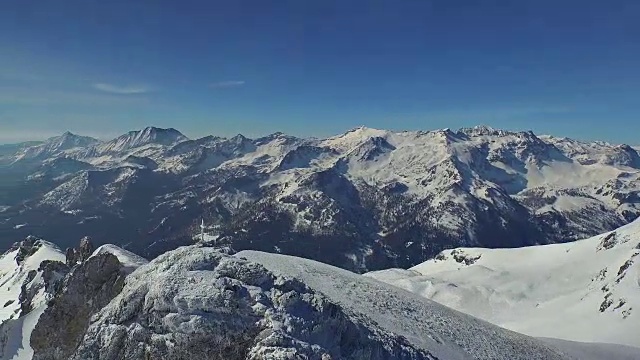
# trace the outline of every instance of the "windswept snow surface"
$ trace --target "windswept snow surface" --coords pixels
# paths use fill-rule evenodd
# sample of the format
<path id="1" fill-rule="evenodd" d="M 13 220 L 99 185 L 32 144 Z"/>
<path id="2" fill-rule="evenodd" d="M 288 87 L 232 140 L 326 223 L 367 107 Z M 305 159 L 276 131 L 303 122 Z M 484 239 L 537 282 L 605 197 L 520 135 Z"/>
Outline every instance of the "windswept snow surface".
<path id="1" fill-rule="evenodd" d="M 364 322 L 373 324 L 393 333 L 403 336 L 413 345 L 429 351 L 439 359 L 447 360 L 460 359 L 510 359 L 579 359 L 571 355 L 582 349 L 580 344 L 573 344 L 573 352 L 558 350 L 540 340 L 499 328 L 480 320 L 452 310 L 437 303 L 367 277 L 314 261 L 283 255 L 279 255 L 253 251 L 242 251 L 235 255 L 261 264 L 277 275 L 297 278 L 313 289 L 323 294 L 339 305 L 348 313 Z M 627 359 L 623 357 L 617 357 L 614 352 L 606 352 L 609 359 Z M 579 358 L 581 360 L 602 359 L 588 356 Z M 564 349 L 563 345 L 555 348 Z"/>
<path id="2" fill-rule="evenodd" d="M 550 338 L 543 338 L 540 339 L 561 349 L 564 353 L 574 357 L 576 359 L 599 359 L 604 360 L 608 359 L 625 360 L 636 360 L 640 359 L 640 349 L 638 348 L 615 344 L 591 343 L 582 343 Z"/>
<path id="3" fill-rule="evenodd" d="M 145 264 L 149 261 L 140 256 L 119 247 L 115 245 L 110 244 L 106 244 L 99 247 L 93 252 L 92 257 L 103 253 L 110 253 L 116 256 L 120 262 L 128 271 L 132 271 Z"/>
<path id="4" fill-rule="evenodd" d="M 512 249 L 496 249 L 462 248 L 444 251 L 434 258 L 408 270 L 394 269 L 373 272 L 365 275 L 399 287 L 503 327 L 536 337 L 549 337 L 577 341 L 622 344 L 640 347 L 640 251 L 640 219 L 617 230 L 577 242 Z"/>
<path id="5" fill-rule="evenodd" d="M 0 257 L 0 307 L 0 332 L 0 355 L 0 359 L 23 360 L 31 359 L 33 352 L 29 344 L 31 334 L 40 316 L 46 307 L 47 298 L 43 286 L 42 272 L 38 270 L 42 261 L 51 260 L 64 262 L 65 257 L 56 245 L 42 240 L 37 240 L 34 246 L 35 252 L 30 255 L 24 255 L 19 248 L 8 252 Z M 23 283 L 31 288 L 40 288 L 33 298 L 32 303 L 33 309 L 27 314 L 19 318 L 21 310 L 20 296 Z M 37 273 L 30 281 L 29 274 L 32 270 Z"/>

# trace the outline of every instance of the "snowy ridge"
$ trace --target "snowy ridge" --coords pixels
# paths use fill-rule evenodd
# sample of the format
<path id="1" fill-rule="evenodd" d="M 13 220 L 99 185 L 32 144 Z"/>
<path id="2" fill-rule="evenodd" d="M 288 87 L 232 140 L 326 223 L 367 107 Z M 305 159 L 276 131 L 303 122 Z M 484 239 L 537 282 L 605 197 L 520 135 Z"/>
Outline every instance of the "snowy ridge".
<path id="1" fill-rule="evenodd" d="M 66 271 L 50 271 L 65 268 L 64 257 L 54 245 L 30 237 L 0 258 L 2 288 L 20 286 L 20 294 L 0 292 L 0 301 L 17 296 L 19 305 L 6 320 L 0 323 L 0 347 L 2 359 L 23 360 L 37 359 L 66 360 L 166 358 L 265 359 L 282 360 L 296 358 L 322 359 L 423 360 L 490 360 L 555 360 L 636 360 L 639 349 L 601 344 L 587 344 L 547 339 L 536 339 L 504 329 L 450 309 L 430 300 L 376 280 L 312 260 L 253 251 L 244 251 L 232 256 L 211 247 L 189 246 L 168 252 L 149 262 L 114 245 L 103 245 Z M 90 244 L 83 238 L 79 251 L 87 250 Z M 612 241 L 602 245 L 610 251 Z"/>
<path id="2" fill-rule="evenodd" d="M 443 251 L 433 259 L 407 270 L 393 269 L 374 272 L 365 275 L 389 283 L 503 327 L 537 337 L 550 337 L 577 341 L 613 343 L 640 347 L 640 323 L 637 318 L 640 305 L 640 219 L 614 231 L 576 242 L 514 249 L 461 248 Z"/>
<path id="3" fill-rule="evenodd" d="M 114 153 L 119 153 L 149 144 L 154 144 L 167 146 L 171 146 L 183 141 L 188 140 L 188 138 L 175 129 L 162 129 L 154 127 L 148 127 L 139 131 L 132 131 L 106 143 L 99 145 L 95 150 L 98 155 Z"/>
<path id="4" fill-rule="evenodd" d="M 89 137 L 76 135 L 69 132 L 66 132 L 60 136 L 51 138 L 40 144 L 33 146 L 27 147 L 19 151 L 14 157 L 14 161 L 25 160 L 30 160 L 37 159 L 42 160 L 56 156 L 67 156 L 72 154 L 77 151 L 99 144 L 99 140 Z"/>
<path id="5" fill-rule="evenodd" d="M 92 257 L 105 253 L 109 253 L 115 255 L 127 271 L 131 272 L 144 264 L 148 263 L 148 261 L 140 256 L 112 244 L 106 244 L 102 245 L 95 250 L 91 256 Z"/>
<path id="6" fill-rule="evenodd" d="M 477 359 L 508 360 L 529 359 L 575 359 L 565 346 L 557 346 L 499 328 L 380 282 L 324 264 L 299 258 L 249 251 L 230 256 L 212 248 L 189 246 L 168 252 L 140 267 L 128 276 L 122 292 L 94 316 L 80 344 L 68 358 L 76 360 L 102 358 L 115 353 L 122 359 L 155 358 L 179 358 L 188 354 L 195 357 L 210 356 L 214 358 L 277 359 L 305 358 L 316 359 L 425 359 L 436 360 Z M 612 359 L 625 359 L 612 350 L 605 352 Z M 583 348 L 578 344 L 572 344 L 574 350 Z M 596 360 L 584 356 L 581 360 Z"/>
<path id="7" fill-rule="evenodd" d="M 30 337 L 39 317 L 46 307 L 46 303 L 50 298 L 52 294 L 47 291 L 47 276 L 58 276 L 54 273 L 46 274 L 40 265 L 45 261 L 55 261 L 64 262 L 65 257 L 60 250 L 53 244 L 40 239 L 30 238 L 20 243 L 16 243 L 15 248 L 0 256 L 0 310 L 0 358 L 10 360 L 29 360 L 33 354 L 33 350 L 30 345 Z"/>
<path id="8" fill-rule="evenodd" d="M 611 359 L 639 359 L 640 349 L 629 348 L 619 349 L 605 345 L 595 345 L 585 351 L 585 344 L 573 343 L 564 343 L 554 340 L 544 342 L 492 326 L 475 318 L 465 316 L 448 308 L 395 287 L 340 269 L 310 260 L 281 255 L 250 251 L 244 251 L 234 255 L 260 264 L 276 274 L 299 279 L 313 289 L 323 294 L 344 308 L 346 312 L 366 323 L 369 321 L 387 330 L 404 337 L 413 345 L 429 351 L 438 359 L 496 359 L 570 359 L 591 360 L 602 359 L 598 356 L 604 354 Z"/>

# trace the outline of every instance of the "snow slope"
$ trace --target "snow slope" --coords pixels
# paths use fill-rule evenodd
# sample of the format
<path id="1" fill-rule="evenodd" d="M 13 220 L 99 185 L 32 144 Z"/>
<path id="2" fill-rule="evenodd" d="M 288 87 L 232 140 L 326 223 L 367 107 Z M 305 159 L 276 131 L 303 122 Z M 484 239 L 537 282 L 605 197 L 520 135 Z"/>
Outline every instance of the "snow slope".
<path id="1" fill-rule="evenodd" d="M 253 251 L 244 251 L 232 256 L 208 247 L 190 246 L 171 251 L 149 262 L 113 245 L 103 245 L 84 264 L 91 264 L 91 258 L 106 253 L 112 254 L 134 271 L 126 278 L 121 292 L 94 316 L 86 318 L 88 328 L 79 344 L 73 345 L 69 354 L 58 358 L 82 360 L 104 358 L 132 359 L 152 358 L 275 359 L 307 358 L 312 359 L 428 359 L 432 360 L 481 359 L 595 360 L 599 359 L 630 360 L 639 358 L 635 348 L 597 344 L 585 344 L 549 339 L 536 339 L 498 327 L 419 296 L 376 280 L 312 260 Z M 45 311 L 50 293 L 47 287 L 53 265 L 44 260 L 65 261 L 62 253 L 52 244 L 31 238 L 0 257 L 1 301 L 20 298 L 4 307 L 13 309 L 0 327 L 0 352 L 2 359 L 22 360 L 48 358 L 52 353 L 41 350 L 55 348 L 56 344 L 42 344 L 59 332 L 59 323 L 42 320 L 49 311 L 66 303 L 59 298 Z M 40 319 L 39 334 L 49 334 L 47 339 L 37 338 L 37 354 L 30 346 L 31 333 Z M 74 282 L 100 278 L 101 267 L 92 266 L 94 273 L 76 274 Z M 17 318 L 26 296 L 31 310 Z M 609 239 L 602 244 L 608 252 L 617 245 Z M 70 275 L 64 278 L 65 289 L 77 283 L 68 282 Z M 100 292 L 99 286 L 92 284 L 87 290 Z M 12 290 L 15 286 L 21 287 L 21 294 Z M 81 271 L 81 264 L 69 273 Z M 60 316 L 70 316 L 67 308 Z M 60 338 L 70 344 L 74 339 Z"/>
<path id="2" fill-rule="evenodd" d="M 492 326 L 484 322 L 449 309 L 436 303 L 384 283 L 334 267 L 313 261 L 289 256 L 250 251 L 243 251 L 235 255 L 263 265 L 275 274 L 299 279 L 313 289 L 318 291 L 337 303 L 348 313 L 364 322 L 371 322 L 382 328 L 404 337 L 412 344 L 420 348 L 428 350 L 438 359 L 535 359 L 576 358 L 574 354 L 590 353 L 579 344 L 567 344 L 554 345 L 563 355 L 558 353 L 542 341 Z M 603 350 L 610 359 L 629 359 L 628 352 Z M 601 357 L 582 356 L 580 360 L 599 359 Z"/>
<path id="3" fill-rule="evenodd" d="M 140 256 L 112 244 L 105 244 L 97 248 L 90 257 L 96 256 L 103 253 L 110 253 L 116 256 L 122 265 L 124 265 L 125 269 L 130 272 L 149 262 Z"/>
<path id="4" fill-rule="evenodd" d="M 458 310 L 478 317 L 500 326 L 536 337 L 550 337 L 578 341 L 623 344 L 640 347 L 640 258 L 640 219 L 609 233 L 570 243 L 510 249 L 461 248 L 444 251 L 434 258 L 408 270 L 396 269 L 384 270 L 365 274 L 370 277 L 389 283 Z"/>
<path id="5" fill-rule="evenodd" d="M 46 303 L 50 295 L 45 290 L 45 280 L 40 266 L 43 261 L 48 260 L 65 262 L 65 257 L 57 246 L 43 240 L 28 239 L 0 257 L 0 307 L 0 335 L 0 358 L 4 359 L 19 360 L 31 359 L 33 352 L 29 344 L 31 334 L 40 316 L 46 307 Z M 34 293 L 31 302 L 31 309 L 27 314 L 21 312 L 21 306 L 25 300 L 20 297 L 26 297 L 26 293 Z"/>

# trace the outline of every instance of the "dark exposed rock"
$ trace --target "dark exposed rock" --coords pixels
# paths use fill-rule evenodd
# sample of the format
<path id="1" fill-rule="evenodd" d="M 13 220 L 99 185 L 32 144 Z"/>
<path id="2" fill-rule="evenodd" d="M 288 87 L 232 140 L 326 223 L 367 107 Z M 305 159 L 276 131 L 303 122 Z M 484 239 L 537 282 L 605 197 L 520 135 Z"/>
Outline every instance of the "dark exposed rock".
<path id="1" fill-rule="evenodd" d="M 607 268 L 602 268 L 604 269 L 601 269 L 597 276 L 592 279 L 592 281 L 602 281 L 606 279 L 606 275 L 608 270 Z"/>
<path id="2" fill-rule="evenodd" d="M 617 275 L 619 276 L 625 272 L 633 263 L 633 260 L 629 259 L 619 268 Z"/>
<path id="3" fill-rule="evenodd" d="M 621 298 L 618 303 L 614 308 L 614 310 L 616 310 L 620 308 L 626 304 L 626 300 Z"/>
<path id="4" fill-rule="evenodd" d="M 77 260 L 76 251 L 74 248 L 67 248 L 65 251 L 66 266 L 72 267 L 76 265 L 77 264 Z"/>
<path id="5" fill-rule="evenodd" d="M 124 283 L 125 275 L 122 271 L 123 266 L 115 255 L 104 253 L 95 256 L 74 267 L 69 274 L 65 277 L 60 289 L 53 299 L 49 302 L 49 306 L 41 316 L 31 336 L 31 345 L 34 350 L 34 359 L 39 360 L 68 359 L 78 345 L 88 325 L 91 315 L 103 307 L 120 292 Z"/>
<path id="6" fill-rule="evenodd" d="M 81 240 L 78 248 L 68 248 L 65 250 L 66 262 L 67 266 L 72 267 L 79 263 L 82 263 L 90 257 L 94 250 L 93 245 L 89 237 L 85 236 Z"/>
<path id="7" fill-rule="evenodd" d="M 32 281 L 37 275 L 37 270 L 31 270 L 27 275 L 27 277 L 24 282 L 21 286 L 21 291 L 19 297 L 19 301 L 21 305 L 21 316 L 22 316 L 28 313 L 32 310 L 32 305 L 31 301 L 39 289 L 38 287 L 29 286 Z"/>
<path id="8" fill-rule="evenodd" d="M 77 259 L 81 262 L 84 262 L 86 260 L 90 257 L 94 250 L 93 244 L 92 243 L 89 237 L 85 237 L 81 239 L 79 247 L 77 251 L 79 259 Z"/>
<path id="9" fill-rule="evenodd" d="M 15 258 L 18 265 L 22 264 L 27 258 L 35 253 L 42 244 L 38 241 L 39 239 L 33 236 L 28 236 L 22 241 L 14 243 L 11 248 L 7 252 L 7 253 L 12 251 L 19 250 Z"/>
<path id="10" fill-rule="evenodd" d="M 612 294 L 611 293 L 607 293 L 604 300 L 603 301 L 600 306 L 599 311 L 602 312 L 606 311 L 613 303 L 613 299 L 611 298 Z"/>
<path id="11" fill-rule="evenodd" d="M 612 232 L 603 238 L 598 246 L 597 250 L 599 251 L 605 249 L 603 250 L 608 250 L 612 248 L 618 243 L 617 234 L 616 232 Z"/>
<path id="12" fill-rule="evenodd" d="M 481 255 L 476 256 L 474 257 L 464 253 L 463 251 L 459 250 L 452 250 L 451 254 L 456 262 L 466 265 L 471 265 L 481 258 Z"/>
<path id="13" fill-rule="evenodd" d="M 38 270 L 42 272 L 42 277 L 45 283 L 45 291 L 50 294 L 56 294 L 62 285 L 62 281 L 64 277 L 70 270 L 68 266 L 62 262 L 49 260 L 42 261 Z"/>

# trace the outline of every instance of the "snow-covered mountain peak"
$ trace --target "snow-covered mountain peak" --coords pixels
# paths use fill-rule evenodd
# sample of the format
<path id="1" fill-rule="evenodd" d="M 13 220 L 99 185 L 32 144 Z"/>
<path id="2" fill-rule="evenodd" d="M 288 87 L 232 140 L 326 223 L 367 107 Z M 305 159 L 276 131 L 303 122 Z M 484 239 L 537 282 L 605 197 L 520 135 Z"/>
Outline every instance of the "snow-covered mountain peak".
<path id="1" fill-rule="evenodd" d="M 78 135 L 70 132 L 66 130 L 61 136 L 52 138 L 47 141 L 53 144 L 58 148 L 62 150 L 81 147 L 86 147 L 94 145 L 101 141 L 91 137 Z"/>
<path id="2" fill-rule="evenodd" d="M 148 143 L 153 143 L 170 146 L 183 141 L 188 140 L 188 138 L 176 129 L 172 128 L 147 127 L 139 131 L 130 132 L 129 135 L 133 137 L 134 143 L 138 145 Z"/>
<path id="3" fill-rule="evenodd" d="M 474 127 L 466 128 L 462 128 L 458 130 L 457 134 L 463 134 L 469 137 L 490 137 L 494 138 L 513 137 L 521 139 L 527 139 L 534 140 L 538 138 L 533 132 L 529 130 L 525 131 L 512 131 L 500 129 L 496 129 L 492 127 L 485 125 L 479 125 Z"/>
<path id="4" fill-rule="evenodd" d="M 321 141 L 322 145 L 331 147 L 339 151 L 348 151 L 372 138 L 377 137 L 385 138 L 392 132 L 362 126 L 348 131 L 346 133 L 329 138 Z"/>
<path id="5" fill-rule="evenodd" d="M 54 244 L 33 236 L 28 236 L 22 241 L 14 243 L 11 248 L 1 255 L 2 259 L 0 262 L 5 265 L 0 265 L 0 271 L 7 271 L 6 266 L 11 263 L 15 265 L 31 269 L 37 269 L 40 262 L 46 259 L 53 260 L 59 260 L 62 253 L 58 247 Z"/>
<path id="6" fill-rule="evenodd" d="M 246 141 L 250 141 L 250 139 L 249 139 L 242 134 L 238 134 L 228 139 L 231 141 L 237 143 L 241 143 Z"/>
<path id="7" fill-rule="evenodd" d="M 296 142 L 301 140 L 294 136 L 288 135 L 282 132 L 276 132 L 265 136 L 261 137 L 254 140 L 254 143 L 258 146 L 262 145 L 267 144 L 274 141 L 287 142 Z"/>
<path id="8" fill-rule="evenodd" d="M 189 139 L 177 130 L 172 128 L 162 129 L 164 128 L 148 127 L 141 130 L 131 131 L 118 137 L 115 139 L 103 144 L 98 147 L 98 154 L 107 153 L 122 152 L 150 144 L 168 146 L 172 146 Z"/>
<path id="9" fill-rule="evenodd" d="M 24 148 L 15 156 L 15 160 L 45 160 L 52 157 L 59 156 L 66 156 L 76 150 L 80 150 L 100 144 L 100 141 L 91 137 L 77 135 L 67 131 L 59 136 L 53 137 L 48 139 L 42 143 Z"/>
<path id="10" fill-rule="evenodd" d="M 621 144 L 613 145 L 607 142 L 599 141 L 589 142 L 572 139 L 564 137 L 557 137 L 546 135 L 540 137 L 546 142 L 552 144 L 558 148 L 569 157 L 583 165 L 592 165 L 597 164 L 630 167 L 640 170 L 640 155 L 636 149 L 626 144 Z"/>
<path id="11" fill-rule="evenodd" d="M 234 149 L 230 152 L 245 153 L 250 152 L 255 150 L 256 146 L 253 140 L 248 138 L 241 134 L 239 134 L 227 140 L 228 145 L 226 147 Z"/>

